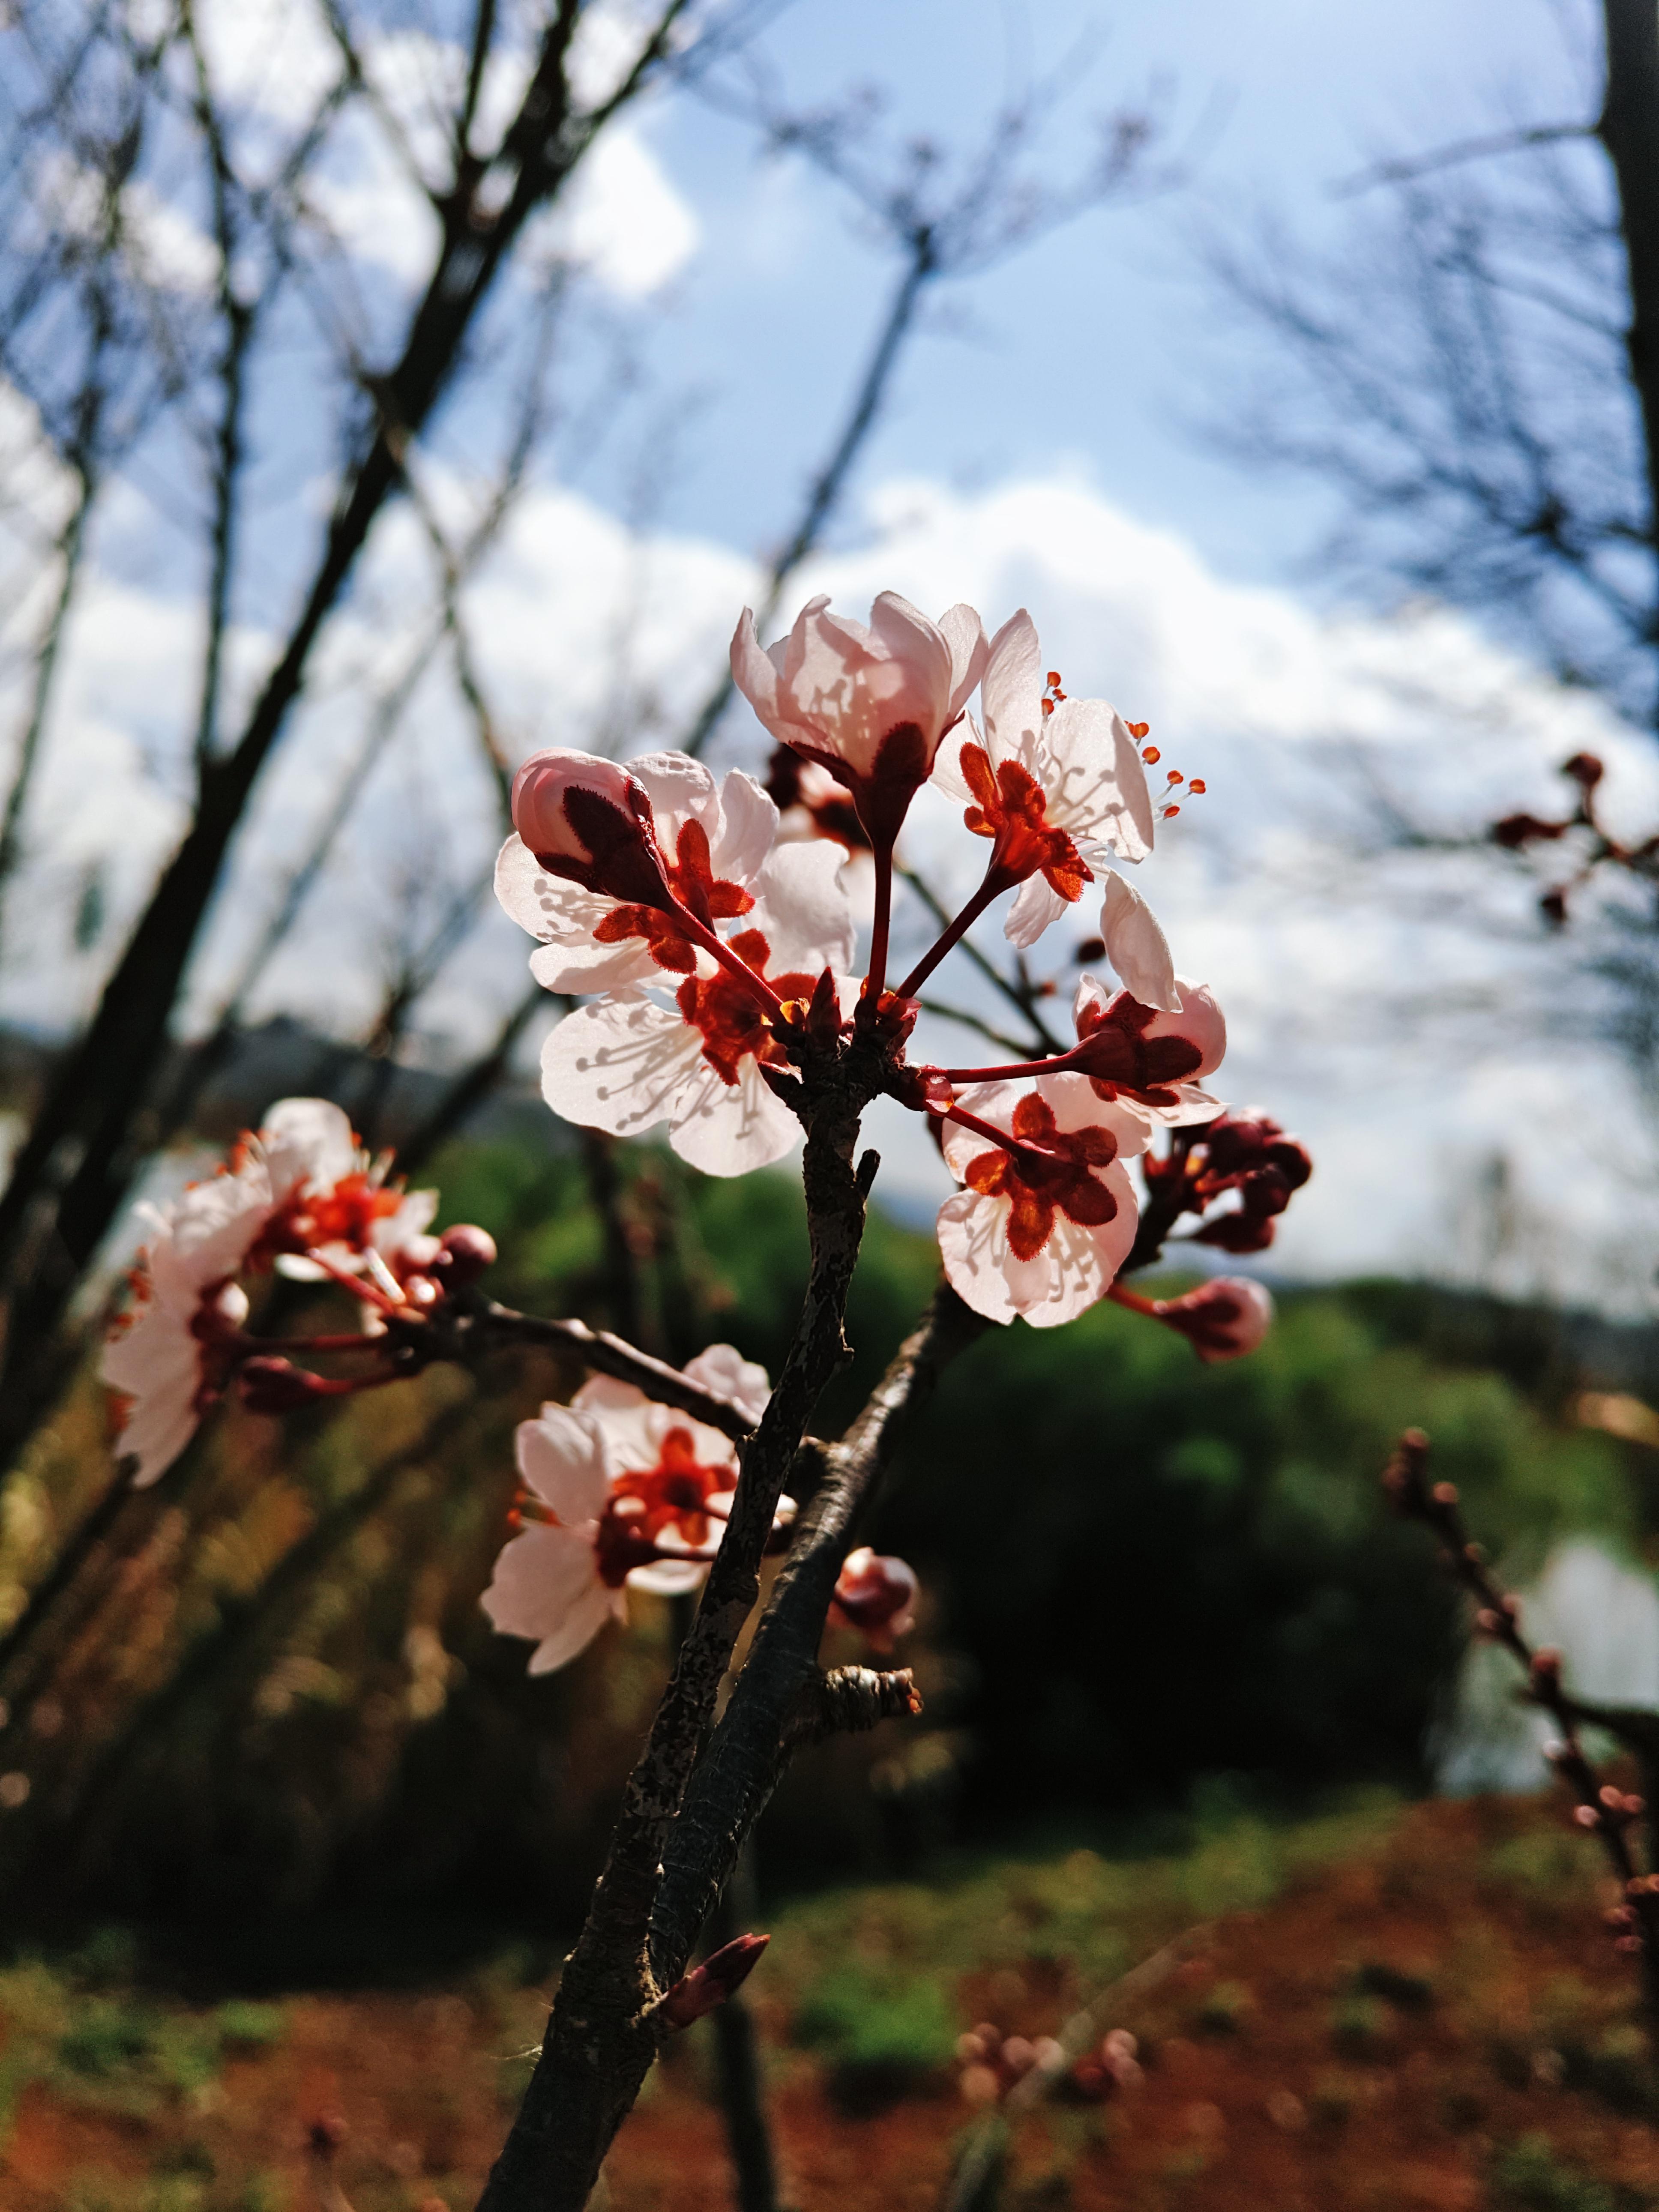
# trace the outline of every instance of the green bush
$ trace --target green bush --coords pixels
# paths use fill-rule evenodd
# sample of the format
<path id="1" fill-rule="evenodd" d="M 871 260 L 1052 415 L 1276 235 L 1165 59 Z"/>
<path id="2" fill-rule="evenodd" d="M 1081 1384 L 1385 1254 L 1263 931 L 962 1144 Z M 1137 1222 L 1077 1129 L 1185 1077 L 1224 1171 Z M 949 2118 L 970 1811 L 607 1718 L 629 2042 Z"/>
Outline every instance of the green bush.
<path id="1" fill-rule="evenodd" d="M 822 2052 L 830 2064 L 831 2090 L 847 2110 L 869 2110 L 900 2097 L 947 2063 L 953 2052 L 956 2028 L 953 2009 L 937 1978 L 872 1969 L 849 1963 L 830 1970 L 809 1990 L 795 2013 L 794 2039 Z"/>

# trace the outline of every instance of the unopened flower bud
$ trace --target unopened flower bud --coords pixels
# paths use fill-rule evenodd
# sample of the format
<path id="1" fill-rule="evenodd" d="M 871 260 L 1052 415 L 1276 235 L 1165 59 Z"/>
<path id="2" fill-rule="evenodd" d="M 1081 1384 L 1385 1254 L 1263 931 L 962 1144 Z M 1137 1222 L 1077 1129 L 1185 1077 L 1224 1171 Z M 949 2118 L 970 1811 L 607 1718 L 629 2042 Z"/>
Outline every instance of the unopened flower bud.
<path id="1" fill-rule="evenodd" d="M 982 2063 L 967 2065 L 959 2078 L 959 2091 L 965 2101 L 977 2107 L 988 2106 L 997 2102 L 1001 2095 L 1001 2083 L 996 2070 Z"/>
<path id="2" fill-rule="evenodd" d="M 1035 2047 L 1026 2038 L 1013 2036 L 1006 2039 L 1002 2045 L 1000 2055 L 1003 2064 L 1010 2073 L 1017 2076 L 1028 2071 L 1036 2062 L 1036 2057 Z"/>
<path id="3" fill-rule="evenodd" d="M 484 1230 L 472 1224 L 457 1224 L 445 1231 L 440 1240 L 445 1282 L 454 1287 L 472 1283 L 495 1262 L 497 1253 L 495 1240 Z"/>
<path id="4" fill-rule="evenodd" d="M 1459 1492 L 1455 1485 L 1443 1481 L 1434 1485 L 1431 1493 L 1434 1502 L 1443 1507 L 1454 1507 L 1459 1503 Z"/>
<path id="5" fill-rule="evenodd" d="M 1208 1364 L 1246 1356 L 1262 1342 L 1272 1324 L 1275 1310 L 1271 1295 L 1262 1285 L 1246 1279 L 1218 1276 L 1179 1298 L 1153 1302 L 1154 1317 L 1188 1338 L 1200 1359 Z"/>
<path id="6" fill-rule="evenodd" d="M 1577 783 L 1587 792 L 1595 787 L 1605 774 L 1604 764 L 1599 757 L 1587 751 L 1581 751 L 1570 757 L 1563 765 L 1561 772 Z"/>
<path id="7" fill-rule="evenodd" d="M 1534 1682 L 1540 1686 L 1559 1686 L 1562 1670 L 1562 1655 L 1558 1648 L 1547 1646 L 1536 1650 L 1531 1662 L 1530 1671 Z"/>
<path id="8" fill-rule="evenodd" d="M 1635 1933 L 1628 1933 L 1614 1938 L 1614 1949 L 1623 1954 L 1639 1954 L 1644 1947 L 1642 1936 Z"/>
<path id="9" fill-rule="evenodd" d="M 745 1934 L 724 1945 L 676 1983 L 654 2008 L 655 2018 L 665 2032 L 678 2032 L 716 2008 L 739 1988 L 753 1969 L 770 1940 L 769 1935 Z"/>
<path id="10" fill-rule="evenodd" d="M 869 1547 L 860 1547 L 848 1556 L 836 1583 L 830 1611 L 833 1620 L 861 1632 L 878 1649 L 887 1650 L 912 1626 L 919 1585 L 914 1571 L 899 1558 L 877 1556 Z"/>
<path id="11" fill-rule="evenodd" d="M 1594 1806 L 1580 1805 L 1575 1808 L 1574 1820 L 1576 1824 L 1587 1830 L 1593 1830 L 1602 1825 L 1602 1815 Z"/>
<path id="12" fill-rule="evenodd" d="M 514 824 L 522 842 L 547 872 L 626 902 L 669 909 L 674 905 L 657 842 L 651 801 L 643 786 L 623 767 L 590 754 L 565 748 L 549 748 L 529 756 L 515 775 L 511 801 Z"/>
<path id="13" fill-rule="evenodd" d="M 1503 1626 L 1502 1617 L 1495 1611 L 1487 1607 L 1480 1607 L 1475 1614 L 1474 1626 L 1477 1634 L 1489 1639 L 1498 1637 Z"/>

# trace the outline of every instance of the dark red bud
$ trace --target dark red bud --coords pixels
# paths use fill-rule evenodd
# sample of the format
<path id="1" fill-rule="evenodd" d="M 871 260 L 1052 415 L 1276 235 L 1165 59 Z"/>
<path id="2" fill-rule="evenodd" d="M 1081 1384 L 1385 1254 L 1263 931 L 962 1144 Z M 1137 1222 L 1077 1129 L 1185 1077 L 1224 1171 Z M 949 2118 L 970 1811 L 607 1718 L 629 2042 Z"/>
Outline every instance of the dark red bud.
<path id="1" fill-rule="evenodd" d="M 1594 789 L 1605 775 L 1604 764 L 1599 757 L 1589 752 L 1578 752 L 1562 764 L 1562 773 L 1575 781 L 1586 792 Z"/>
<path id="2" fill-rule="evenodd" d="M 1084 939 L 1076 947 L 1073 957 L 1076 963 L 1085 964 L 1103 959 L 1105 956 L 1106 948 L 1103 939 L 1097 936 Z"/>
<path id="3" fill-rule="evenodd" d="M 745 1934 L 722 1947 L 677 1982 L 654 2008 L 658 2021 L 669 2032 L 678 2032 L 717 2007 L 738 1989 L 753 1969 L 770 1940 L 768 1935 Z"/>
<path id="4" fill-rule="evenodd" d="M 460 1224 L 449 1228 L 440 1239 L 447 1283 L 452 1286 L 472 1283 L 494 1264 L 497 1257 L 496 1242 L 488 1232 L 474 1224 Z"/>
<path id="5" fill-rule="evenodd" d="M 1565 887 L 1556 887 L 1547 891 L 1540 896 L 1539 907 L 1543 918 L 1553 926 L 1560 927 L 1565 925 L 1568 918 Z"/>

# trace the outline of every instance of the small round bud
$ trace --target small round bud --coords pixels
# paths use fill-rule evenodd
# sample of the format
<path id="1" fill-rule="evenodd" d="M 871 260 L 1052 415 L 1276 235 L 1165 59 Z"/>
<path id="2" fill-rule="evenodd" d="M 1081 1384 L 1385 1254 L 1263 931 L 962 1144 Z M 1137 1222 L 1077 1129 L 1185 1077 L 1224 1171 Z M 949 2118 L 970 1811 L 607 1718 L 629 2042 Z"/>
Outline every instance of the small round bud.
<path id="1" fill-rule="evenodd" d="M 1444 1507 L 1453 1507 L 1458 1504 L 1460 1493 L 1455 1485 L 1444 1481 L 1434 1484 L 1431 1493 L 1434 1502 Z"/>
<path id="2" fill-rule="evenodd" d="M 1639 1954 L 1644 1948 L 1643 1940 L 1639 1935 L 1630 1933 L 1615 1937 L 1613 1948 L 1621 1954 Z"/>
<path id="3" fill-rule="evenodd" d="M 1581 1805 L 1575 1808 L 1573 1817 L 1576 1824 L 1587 1830 L 1594 1830 L 1602 1824 L 1602 1815 L 1594 1806 Z"/>
<path id="4" fill-rule="evenodd" d="M 495 1240 L 484 1230 L 474 1224 L 459 1224 L 447 1230 L 440 1241 L 447 1283 L 451 1286 L 470 1284 L 479 1278 L 498 1258 Z"/>

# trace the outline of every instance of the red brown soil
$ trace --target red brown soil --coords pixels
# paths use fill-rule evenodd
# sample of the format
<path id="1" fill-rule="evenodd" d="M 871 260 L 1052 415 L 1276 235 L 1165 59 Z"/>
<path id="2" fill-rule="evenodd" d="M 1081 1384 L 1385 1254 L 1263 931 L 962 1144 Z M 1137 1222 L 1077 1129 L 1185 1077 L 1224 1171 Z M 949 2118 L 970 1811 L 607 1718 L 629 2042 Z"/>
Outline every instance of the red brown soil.
<path id="1" fill-rule="evenodd" d="M 1510 2203 L 1492 2179 L 1507 2146 L 1542 2136 L 1559 2159 L 1632 2193 L 1620 2203 L 1659 2203 L 1659 2130 L 1618 2107 L 1616 2067 L 1595 2087 L 1576 2081 L 1574 2051 L 1630 2036 L 1634 1981 L 1583 1887 L 1495 1872 L 1493 1852 L 1560 1813 L 1490 1801 L 1413 1808 L 1378 1850 L 1301 1881 L 1267 1910 L 1218 1921 L 1164 1986 L 1112 2018 L 1142 2038 L 1146 2080 L 1105 2106 L 1058 2107 L 1024 2124 L 1005 2202 L 1011 2212 L 1180 2208 L 1189 2212 L 1461 2212 Z M 114 2177 L 213 2167 L 198 2202 L 210 2212 L 264 2201 L 301 2209 L 323 2200 L 304 2144 L 309 2120 L 336 2113 L 345 2131 L 331 2173 L 356 2212 L 438 2212 L 470 2206 L 504 2128 L 501 2063 L 533 2032 L 534 2000 L 483 1997 L 471 1993 L 294 1999 L 286 2038 L 269 2052 L 234 2061 L 204 2099 L 126 2120 L 77 2109 L 39 2084 L 25 2092 L 0 2172 L 4 2212 L 58 2212 L 94 2172 Z M 938 2204 L 953 2141 L 971 2117 L 949 2081 L 866 2118 L 837 2111 L 816 2060 L 777 2047 L 787 2021 L 761 2000 L 775 2057 L 775 2120 L 790 2203 L 809 2212 L 921 2212 Z M 718 2118 L 707 2101 L 703 2053 L 686 2046 L 661 2067 L 608 2166 L 610 2212 L 724 2212 L 732 2202 Z M 991 2016 L 1010 2033 L 1052 2033 L 1070 2001 L 1048 1962 L 962 1987 L 964 2017 Z M 1386 1989 L 1390 1968 L 1415 2004 L 1352 1995 L 1363 1979 Z M 264 2198 L 246 2194 L 254 2172 L 266 2175 Z"/>

